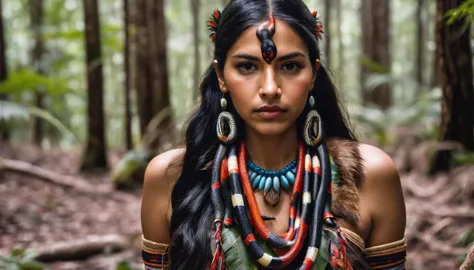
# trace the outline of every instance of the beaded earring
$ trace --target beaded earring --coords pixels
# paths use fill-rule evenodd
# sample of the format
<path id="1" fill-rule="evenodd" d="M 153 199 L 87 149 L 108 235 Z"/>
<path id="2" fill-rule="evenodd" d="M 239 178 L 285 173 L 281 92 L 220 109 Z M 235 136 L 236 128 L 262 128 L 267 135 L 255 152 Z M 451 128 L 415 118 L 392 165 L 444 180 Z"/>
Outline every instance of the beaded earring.
<path id="1" fill-rule="evenodd" d="M 309 104 L 311 109 L 308 113 L 306 117 L 304 128 L 304 139 L 306 144 L 311 147 L 318 146 L 322 139 L 321 129 L 322 131 L 322 123 L 321 118 L 318 112 L 314 109 L 315 101 L 314 97 L 310 94 L 309 100 Z"/>
<path id="2" fill-rule="evenodd" d="M 219 114 L 217 122 L 217 134 L 218 138 L 222 143 L 227 144 L 231 144 L 235 142 L 237 137 L 237 128 L 235 120 L 233 116 L 230 112 L 226 111 L 227 107 L 227 102 L 224 91 L 221 100 L 220 100 L 222 112 Z"/>

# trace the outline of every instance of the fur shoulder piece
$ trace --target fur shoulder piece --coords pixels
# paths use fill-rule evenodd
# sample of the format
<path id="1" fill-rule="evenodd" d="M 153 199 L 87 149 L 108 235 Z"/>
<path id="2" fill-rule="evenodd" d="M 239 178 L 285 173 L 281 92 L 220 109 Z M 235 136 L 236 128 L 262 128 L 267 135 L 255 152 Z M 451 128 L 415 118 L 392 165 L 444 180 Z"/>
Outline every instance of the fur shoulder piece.
<path id="1" fill-rule="evenodd" d="M 359 142 L 342 139 L 328 139 L 327 142 L 329 153 L 338 171 L 339 177 L 339 181 L 332 184 L 332 211 L 335 216 L 343 219 L 355 226 L 357 226 L 359 219 L 359 193 L 358 188 L 360 185 L 364 175 L 364 170 L 361 156 L 359 152 Z"/>

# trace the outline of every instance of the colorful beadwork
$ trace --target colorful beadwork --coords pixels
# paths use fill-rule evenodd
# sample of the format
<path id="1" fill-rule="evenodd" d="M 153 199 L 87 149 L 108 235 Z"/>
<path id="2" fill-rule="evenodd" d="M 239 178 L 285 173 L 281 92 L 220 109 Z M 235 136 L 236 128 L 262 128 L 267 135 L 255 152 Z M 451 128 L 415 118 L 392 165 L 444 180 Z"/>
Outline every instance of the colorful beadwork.
<path id="1" fill-rule="evenodd" d="M 253 188 L 259 190 L 263 190 L 267 193 L 272 187 L 278 194 L 280 191 L 280 187 L 288 191 L 293 184 L 294 184 L 296 172 L 296 160 L 293 161 L 284 168 L 280 170 L 276 171 L 270 171 L 260 168 L 256 164 L 249 160 L 247 163 L 248 170 L 250 182 Z"/>
<path id="2" fill-rule="evenodd" d="M 150 270 L 166 269 L 169 265 L 169 258 L 168 253 L 169 245 L 153 242 L 146 239 L 142 235 L 142 259 L 145 266 L 145 269 Z"/>

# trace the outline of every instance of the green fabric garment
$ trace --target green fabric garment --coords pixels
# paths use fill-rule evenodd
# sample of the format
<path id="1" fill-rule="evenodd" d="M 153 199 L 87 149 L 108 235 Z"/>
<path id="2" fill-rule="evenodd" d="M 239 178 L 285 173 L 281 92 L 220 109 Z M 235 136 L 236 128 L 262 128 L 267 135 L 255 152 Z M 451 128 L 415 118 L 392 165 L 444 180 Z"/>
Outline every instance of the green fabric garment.
<path id="1" fill-rule="evenodd" d="M 246 247 L 237 228 L 233 227 L 231 228 L 223 228 L 222 233 L 222 242 L 225 259 L 225 263 L 231 270 L 258 270 L 258 263 L 253 260 L 250 254 L 248 254 Z M 329 239 L 331 234 L 325 230 L 324 230 L 319 253 L 315 263 L 312 268 L 314 270 L 324 270 L 328 264 L 329 260 Z M 257 241 L 267 253 L 275 257 L 276 255 L 273 250 L 266 245 L 262 239 L 258 238 Z"/>

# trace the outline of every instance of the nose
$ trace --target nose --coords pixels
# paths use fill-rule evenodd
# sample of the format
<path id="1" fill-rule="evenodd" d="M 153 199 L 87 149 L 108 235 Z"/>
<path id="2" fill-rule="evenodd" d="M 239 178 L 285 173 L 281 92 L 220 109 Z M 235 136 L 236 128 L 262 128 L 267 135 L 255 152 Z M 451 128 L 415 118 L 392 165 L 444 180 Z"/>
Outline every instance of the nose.
<path id="1" fill-rule="evenodd" d="M 265 69 L 263 76 L 262 77 L 262 81 L 260 91 L 260 95 L 269 98 L 274 98 L 280 95 L 280 90 L 278 86 L 276 75 L 274 70 L 273 67 L 269 66 Z"/>

